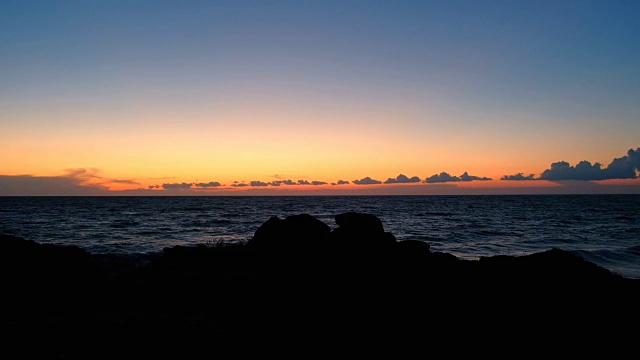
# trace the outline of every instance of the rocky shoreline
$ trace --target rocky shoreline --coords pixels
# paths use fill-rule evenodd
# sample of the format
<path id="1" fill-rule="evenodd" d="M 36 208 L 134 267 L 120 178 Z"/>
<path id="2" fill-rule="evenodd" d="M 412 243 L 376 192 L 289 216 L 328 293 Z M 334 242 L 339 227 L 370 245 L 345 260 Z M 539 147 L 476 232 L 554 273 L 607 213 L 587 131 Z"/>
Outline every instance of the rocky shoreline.
<path id="1" fill-rule="evenodd" d="M 211 358 L 223 351 L 254 352 L 257 347 L 283 350 L 306 343 L 307 348 L 330 348 L 336 344 L 360 344 L 435 343 L 448 340 L 470 341 L 551 339 L 570 332 L 585 338 L 621 340 L 632 334 L 623 330 L 625 323 L 637 325 L 640 294 L 640 280 L 624 278 L 559 248 L 524 256 L 499 256 L 463 261 L 450 254 L 430 251 L 429 244 L 417 241 L 397 241 L 374 215 L 353 212 L 336 215 L 336 230 L 306 213 L 281 219 L 273 217 L 260 226 L 247 244 L 168 248 L 145 265 L 94 256 L 79 248 L 46 245 L 8 235 L 0 235 L 3 293 L 3 327 L 9 330 L 5 344 L 20 350 L 26 357 L 44 355 L 48 358 L 94 358 L 130 354 L 184 358 Z"/>

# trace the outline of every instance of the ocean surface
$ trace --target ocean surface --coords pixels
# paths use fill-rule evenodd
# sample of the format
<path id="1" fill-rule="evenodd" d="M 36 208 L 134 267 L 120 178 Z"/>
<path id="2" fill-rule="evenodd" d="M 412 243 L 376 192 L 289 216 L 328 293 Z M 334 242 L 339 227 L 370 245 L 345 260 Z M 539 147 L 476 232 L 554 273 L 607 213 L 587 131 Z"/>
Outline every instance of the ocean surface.
<path id="1" fill-rule="evenodd" d="M 433 251 L 447 252 L 463 259 L 477 259 L 483 256 L 528 254 L 558 248 L 569 251 L 625 277 L 640 278 L 640 195 L 482 195 L 478 196 L 241 196 L 133 197 L 0 197 L 0 233 L 11 234 L 42 243 L 78 246 L 91 253 L 118 256 L 144 256 L 162 252 L 163 248 L 178 245 L 212 245 L 224 242 L 235 243 L 248 241 L 259 226 L 273 216 L 283 218 L 290 215 L 308 213 L 335 229 L 334 215 L 352 211 L 370 213 L 380 218 L 386 231 L 391 232 L 399 240 L 418 240 L 427 242 Z"/>

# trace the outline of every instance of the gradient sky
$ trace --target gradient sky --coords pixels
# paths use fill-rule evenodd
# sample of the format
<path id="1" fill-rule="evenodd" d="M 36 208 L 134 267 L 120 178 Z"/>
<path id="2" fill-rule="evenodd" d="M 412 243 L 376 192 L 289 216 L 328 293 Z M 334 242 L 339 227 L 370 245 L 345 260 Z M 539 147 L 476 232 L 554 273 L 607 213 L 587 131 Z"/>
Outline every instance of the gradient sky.
<path id="1" fill-rule="evenodd" d="M 0 3 L 0 195 L 203 194 L 466 193 L 557 193 L 609 192 L 640 193 L 640 1 L 318 1 L 53 1 L 5 0 Z"/>

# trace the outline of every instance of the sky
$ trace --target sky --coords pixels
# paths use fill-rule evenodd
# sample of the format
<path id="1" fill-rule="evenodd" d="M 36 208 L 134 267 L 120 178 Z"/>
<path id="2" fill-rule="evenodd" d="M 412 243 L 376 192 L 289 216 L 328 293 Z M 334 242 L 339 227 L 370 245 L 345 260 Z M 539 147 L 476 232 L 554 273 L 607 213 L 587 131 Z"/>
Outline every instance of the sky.
<path id="1" fill-rule="evenodd" d="M 0 195 L 208 195 L 455 194 L 640 193 L 640 1 L 459 1 L 239 1 L 118 1 L 54 1 L 6 0 L 0 2 Z"/>

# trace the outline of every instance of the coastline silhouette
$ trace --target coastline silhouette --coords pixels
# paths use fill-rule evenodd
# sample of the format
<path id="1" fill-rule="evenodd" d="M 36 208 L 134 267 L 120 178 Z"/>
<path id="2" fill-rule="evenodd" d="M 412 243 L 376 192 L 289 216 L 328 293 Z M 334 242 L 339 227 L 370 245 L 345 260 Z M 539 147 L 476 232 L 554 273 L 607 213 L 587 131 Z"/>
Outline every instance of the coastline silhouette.
<path id="1" fill-rule="evenodd" d="M 24 354 L 79 358 L 88 351 L 109 356 L 120 353 L 197 357 L 226 350 L 239 350 L 245 344 L 258 341 L 277 346 L 283 341 L 323 342 L 326 337 L 356 341 L 398 341 L 402 339 L 428 337 L 432 342 L 454 335 L 461 341 L 532 335 L 542 326 L 548 336 L 568 332 L 592 336 L 606 329 L 607 335 L 623 336 L 616 329 L 621 319 L 635 321 L 640 295 L 640 280 L 624 278 L 563 250 L 555 249 L 524 256 L 495 256 L 473 260 L 461 260 L 450 254 L 432 251 L 427 243 L 411 240 L 397 241 L 394 235 L 385 231 L 379 218 L 371 214 L 351 212 L 335 215 L 336 229 L 307 214 L 268 218 L 246 244 L 214 244 L 210 246 L 177 246 L 169 248 L 146 264 L 96 257 L 74 246 L 45 245 L 9 235 L 1 235 L 3 285 L 5 296 L 3 325 L 11 328 L 7 344 L 33 344 L 22 348 Z M 482 330 L 490 324 L 493 330 L 490 335 Z"/>

